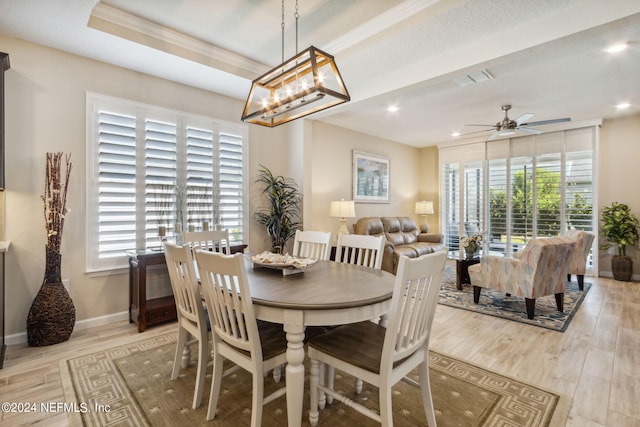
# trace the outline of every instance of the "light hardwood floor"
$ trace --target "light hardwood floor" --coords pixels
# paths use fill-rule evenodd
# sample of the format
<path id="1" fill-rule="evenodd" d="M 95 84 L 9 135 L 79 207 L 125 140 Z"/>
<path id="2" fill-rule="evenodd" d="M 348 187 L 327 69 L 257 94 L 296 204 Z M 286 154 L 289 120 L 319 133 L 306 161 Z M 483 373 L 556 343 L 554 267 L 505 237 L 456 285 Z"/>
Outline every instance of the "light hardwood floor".
<path id="1" fill-rule="evenodd" d="M 437 305 L 431 348 L 514 378 L 571 396 L 573 403 L 567 426 L 576 427 L 602 426 L 621 427 L 640 427 L 640 283 L 626 283 L 604 278 L 586 278 L 593 286 L 566 332 L 560 333 L 449 307 Z M 150 328 L 142 334 L 138 334 L 136 328 L 125 321 L 111 325 L 74 332 L 69 342 L 46 347 L 30 348 L 25 345 L 9 346 L 4 368 L 0 372 L 0 401 L 19 402 L 64 402 L 64 397 L 58 366 L 60 360 L 84 353 L 90 353 L 175 329 L 175 323 Z M 66 413 L 36 413 L 29 414 L 0 413 L 0 425 L 10 426 L 27 425 L 68 426 Z"/>

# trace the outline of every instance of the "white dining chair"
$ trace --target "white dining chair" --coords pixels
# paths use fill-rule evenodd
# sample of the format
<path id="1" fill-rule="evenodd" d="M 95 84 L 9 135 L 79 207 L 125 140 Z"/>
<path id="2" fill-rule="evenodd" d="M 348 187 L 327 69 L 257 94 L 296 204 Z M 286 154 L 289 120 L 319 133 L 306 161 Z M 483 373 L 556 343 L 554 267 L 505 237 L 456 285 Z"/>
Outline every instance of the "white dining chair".
<path id="1" fill-rule="evenodd" d="M 377 269 L 381 269 L 385 242 L 384 236 L 378 236 L 351 234 L 338 234 L 335 260 L 338 262 L 361 265 Z"/>
<path id="2" fill-rule="evenodd" d="M 335 259 L 337 262 L 360 265 L 380 270 L 382 266 L 382 261 L 385 243 L 385 237 L 381 235 L 379 236 L 351 234 L 341 234 L 338 235 Z M 327 373 L 326 378 L 327 382 L 327 386 L 332 387 L 334 379 L 334 367 L 330 364 L 327 368 Z M 363 385 L 362 380 L 356 376 L 355 384 L 355 388 L 357 395 L 361 393 Z M 322 376 L 324 379 L 324 366 L 321 367 Z M 328 402 L 332 403 L 332 397 L 329 397 Z"/>
<path id="3" fill-rule="evenodd" d="M 293 256 L 309 258 L 315 258 L 321 260 L 329 260 L 331 247 L 331 232 L 313 231 L 309 230 L 309 231 L 296 230 L 292 254 Z"/>
<path id="4" fill-rule="evenodd" d="M 440 251 L 415 258 L 400 257 L 386 328 L 369 321 L 340 326 L 325 334 L 312 338 L 308 343 L 308 355 L 311 361 L 310 394 L 310 407 L 309 420 L 313 427 L 319 422 L 319 402 L 324 395 L 331 396 L 387 427 L 393 425 L 391 387 L 403 379 L 413 385 L 419 385 L 428 425 L 435 427 L 436 422 L 429 380 L 428 353 L 430 333 L 439 293 L 447 252 Z M 321 363 L 328 364 L 378 387 L 380 406 L 379 414 L 352 400 L 347 395 L 336 392 L 333 387 L 321 385 L 319 374 Z M 419 384 L 404 378 L 407 374 L 419 366 Z"/>
<path id="5" fill-rule="evenodd" d="M 171 376 L 172 381 L 177 379 L 181 366 L 182 356 L 188 346 L 198 343 L 198 357 L 194 395 L 192 407 L 195 409 L 201 405 L 207 365 L 209 356 L 208 329 L 204 307 L 195 271 L 191 248 L 187 246 L 179 246 L 164 242 L 164 252 L 176 306 L 178 321 L 178 328 L 176 348 Z"/>
<path id="6" fill-rule="evenodd" d="M 225 255 L 196 248 L 194 252 L 211 324 L 213 339 L 213 375 L 207 416 L 207 420 L 214 419 L 216 411 L 223 373 L 223 359 L 228 359 L 249 372 L 253 375 L 251 427 L 261 426 L 263 406 L 286 393 L 286 388 L 282 387 L 264 398 L 264 377 L 267 372 L 285 363 L 287 346 L 286 335 L 281 325 L 256 321 L 243 254 Z"/>
<path id="7" fill-rule="evenodd" d="M 219 252 L 223 252 L 227 254 L 230 254 L 229 230 L 209 230 L 205 231 L 184 232 L 183 237 L 184 243 L 191 245 L 191 247 L 199 246 L 199 247 L 210 251 Z"/>

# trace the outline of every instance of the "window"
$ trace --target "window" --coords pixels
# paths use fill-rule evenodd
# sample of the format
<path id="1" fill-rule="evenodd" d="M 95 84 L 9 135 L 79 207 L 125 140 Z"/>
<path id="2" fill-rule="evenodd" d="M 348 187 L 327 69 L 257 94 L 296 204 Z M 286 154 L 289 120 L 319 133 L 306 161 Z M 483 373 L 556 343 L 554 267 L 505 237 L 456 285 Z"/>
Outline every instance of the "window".
<path id="1" fill-rule="evenodd" d="M 217 224 L 230 231 L 231 241 L 243 242 L 246 232 L 245 170 L 246 158 L 246 126 L 96 95 L 90 93 L 87 100 L 88 112 L 88 139 L 87 271 L 96 271 L 127 267 L 126 250 L 160 247 L 159 227 L 165 227 L 169 236 L 181 228 L 201 229 L 206 224 L 211 227 Z"/>
<path id="2" fill-rule="evenodd" d="M 457 249 L 457 236 L 473 234 L 478 229 L 485 234 L 485 245 L 491 251 L 508 255 L 522 248 L 531 238 L 560 235 L 565 229 L 574 228 L 593 232 L 596 221 L 593 204 L 596 127 L 587 127 L 558 132 L 551 132 L 540 135 L 440 148 L 440 168 L 442 175 L 441 202 L 443 231 L 450 249 Z M 586 268 L 593 269 L 593 259 L 591 255 Z M 482 164 L 486 164 L 486 178 L 483 174 Z M 464 227 L 460 226 L 461 221 L 456 218 L 463 218 Z M 487 194 L 486 202 L 482 194 Z"/>

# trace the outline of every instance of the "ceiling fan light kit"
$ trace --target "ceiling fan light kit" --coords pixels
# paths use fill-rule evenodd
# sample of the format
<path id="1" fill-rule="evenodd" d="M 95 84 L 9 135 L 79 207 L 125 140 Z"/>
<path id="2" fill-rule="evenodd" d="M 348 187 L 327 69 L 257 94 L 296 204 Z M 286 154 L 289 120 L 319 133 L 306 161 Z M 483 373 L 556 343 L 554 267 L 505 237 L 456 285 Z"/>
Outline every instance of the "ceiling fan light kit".
<path id="1" fill-rule="evenodd" d="M 242 121 L 269 127 L 274 127 L 334 106 L 350 101 L 350 96 L 338 69 L 333 56 L 312 46 L 297 54 L 288 60 L 284 62 L 284 0 L 282 0 L 282 48 L 283 56 L 282 63 L 253 81 L 242 115 Z M 296 1 L 296 53 L 298 50 L 298 6 Z"/>
<path id="2" fill-rule="evenodd" d="M 503 120 L 498 122 L 494 125 L 488 125 L 468 124 L 465 126 L 484 126 L 492 128 L 476 132 L 467 133 L 466 135 L 493 130 L 492 134 L 487 138 L 487 142 L 500 137 L 512 136 L 518 133 L 527 134 L 541 134 L 543 131 L 531 128 L 531 126 L 539 126 L 552 124 L 570 121 L 570 118 L 565 118 L 555 119 L 533 122 L 526 122 L 535 115 L 531 113 L 524 113 L 515 120 L 511 120 L 508 116 L 508 112 L 511 108 L 511 105 L 505 103 L 501 108 L 505 113 Z"/>

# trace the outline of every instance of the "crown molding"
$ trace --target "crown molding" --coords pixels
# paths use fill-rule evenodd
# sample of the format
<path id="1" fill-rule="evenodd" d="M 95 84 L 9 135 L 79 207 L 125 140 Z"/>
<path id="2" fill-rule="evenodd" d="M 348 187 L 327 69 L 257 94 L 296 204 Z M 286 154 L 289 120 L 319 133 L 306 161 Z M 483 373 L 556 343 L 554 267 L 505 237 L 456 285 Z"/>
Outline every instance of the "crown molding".
<path id="1" fill-rule="evenodd" d="M 271 67 L 212 44 L 158 24 L 104 3 L 98 2 L 92 10 L 87 26 L 94 29 L 137 43 L 186 59 L 252 80 L 268 71 Z"/>

